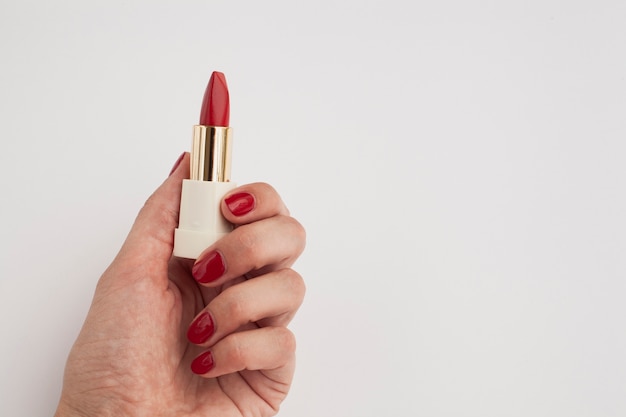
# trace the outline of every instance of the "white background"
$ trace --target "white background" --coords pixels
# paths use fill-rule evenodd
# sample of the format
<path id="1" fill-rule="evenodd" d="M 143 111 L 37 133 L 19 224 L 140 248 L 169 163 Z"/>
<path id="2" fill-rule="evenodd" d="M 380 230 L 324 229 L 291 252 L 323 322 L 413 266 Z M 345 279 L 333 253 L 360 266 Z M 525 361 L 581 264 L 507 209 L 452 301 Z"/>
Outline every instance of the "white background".
<path id="1" fill-rule="evenodd" d="M 194 2 L 123 1 L 91 2 L 3 1 L 0 7 L 0 188 L 2 192 L 0 246 L 0 416 L 51 416 L 60 391 L 64 361 L 88 308 L 95 283 L 116 252 L 142 203 L 164 178 L 180 153 L 189 148 L 191 127 L 197 121 L 204 88 L 213 69 L 225 72 L 231 92 L 231 122 L 236 134 L 233 176 L 239 183 L 266 181 L 274 185 L 308 232 L 308 248 L 296 267 L 308 283 L 307 299 L 292 327 L 298 338 L 298 369 L 292 392 L 280 416 L 626 416 L 626 219 L 626 3 L 622 1 L 363 1 L 305 2 L 284 1 Z"/>

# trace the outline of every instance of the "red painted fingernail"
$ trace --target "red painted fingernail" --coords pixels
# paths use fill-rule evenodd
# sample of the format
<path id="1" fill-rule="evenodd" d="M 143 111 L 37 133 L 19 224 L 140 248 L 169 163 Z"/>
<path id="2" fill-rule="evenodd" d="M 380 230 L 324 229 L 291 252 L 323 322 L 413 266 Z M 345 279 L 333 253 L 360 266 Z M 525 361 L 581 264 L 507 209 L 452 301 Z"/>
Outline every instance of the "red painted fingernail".
<path id="1" fill-rule="evenodd" d="M 183 159 L 185 155 L 185 152 L 183 152 L 176 161 L 169 174 L 171 176 L 176 170 L 179 166 Z"/>
<path id="2" fill-rule="evenodd" d="M 208 312 L 203 312 L 193 321 L 188 330 L 187 335 L 188 340 L 192 343 L 196 344 L 200 344 L 205 342 L 213 334 L 214 330 L 214 323 L 210 313 Z"/>
<path id="3" fill-rule="evenodd" d="M 212 251 L 197 261 L 192 269 L 192 275 L 199 283 L 208 283 L 216 280 L 222 276 L 225 271 L 226 267 L 223 257 L 218 251 Z"/>
<path id="4" fill-rule="evenodd" d="M 236 216 L 241 216 L 248 213 L 255 208 L 255 200 L 253 195 L 248 193 L 243 192 L 241 193 L 237 193 L 230 196 L 224 200 L 227 206 L 232 213 Z"/>
<path id="5" fill-rule="evenodd" d="M 191 369 L 194 373 L 199 375 L 203 375 L 210 371 L 215 365 L 211 351 L 208 351 L 203 353 L 194 359 L 191 364 Z"/>

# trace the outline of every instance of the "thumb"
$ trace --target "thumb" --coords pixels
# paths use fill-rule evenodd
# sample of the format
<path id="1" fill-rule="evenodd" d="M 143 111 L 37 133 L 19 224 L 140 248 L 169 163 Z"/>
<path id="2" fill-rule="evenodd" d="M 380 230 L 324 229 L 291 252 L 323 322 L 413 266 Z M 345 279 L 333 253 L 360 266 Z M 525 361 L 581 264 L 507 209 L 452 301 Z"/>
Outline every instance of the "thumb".
<path id="1" fill-rule="evenodd" d="M 142 263 L 148 260 L 168 263 L 172 255 L 174 236 L 174 230 L 178 224 L 179 211 L 182 180 L 189 177 L 189 153 L 183 153 L 177 161 L 170 175 L 162 184 L 148 199 L 140 211 L 118 256 L 133 263 L 138 262 Z"/>

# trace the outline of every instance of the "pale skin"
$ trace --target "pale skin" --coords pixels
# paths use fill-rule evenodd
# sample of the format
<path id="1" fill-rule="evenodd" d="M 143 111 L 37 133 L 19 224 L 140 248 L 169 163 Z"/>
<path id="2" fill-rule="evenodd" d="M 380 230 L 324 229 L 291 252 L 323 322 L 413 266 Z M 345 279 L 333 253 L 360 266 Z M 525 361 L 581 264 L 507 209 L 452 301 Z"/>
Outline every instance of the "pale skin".
<path id="1" fill-rule="evenodd" d="M 67 361 L 61 397 L 55 417 L 82 416 L 208 416 L 230 417 L 275 415 L 290 389 L 295 367 L 295 337 L 286 327 L 301 304 L 305 290 L 303 280 L 291 267 L 305 247 L 305 232 L 301 225 L 291 217 L 280 197 L 270 185 L 259 183 L 242 186 L 230 193 L 245 193 L 253 196 L 253 208 L 243 215 L 235 215 L 223 201 L 222 214 L 235 225 L 235 230 L 207 249 L 195 262 L 200 262 L 206 254 L 218 251 L 224 259 L 225 272 L 214 281 L 201 285 L 192 275 L 193 261 L 172 257 L 173 231 L 177 225 L 181 184 L 189 170 L 189 156 L 185 155 L 179 165 L 149 199 L 140 212 L 120 252 L 99 280 L 89 313 Z M 191 343 L 186 336 L 190 325 L 202 312 L 208 312 L 214 323 L 213 334 L 203 343 Z M 191 361 L 209 350 L 214 365 L 200 376 L 191 370 Z"/>

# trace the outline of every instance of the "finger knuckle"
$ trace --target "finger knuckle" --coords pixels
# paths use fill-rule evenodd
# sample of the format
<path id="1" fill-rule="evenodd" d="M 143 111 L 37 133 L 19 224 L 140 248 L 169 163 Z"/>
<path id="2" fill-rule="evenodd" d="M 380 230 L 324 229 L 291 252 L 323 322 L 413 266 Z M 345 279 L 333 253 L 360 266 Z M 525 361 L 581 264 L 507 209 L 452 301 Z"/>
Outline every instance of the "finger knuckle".
<path id="1" fill-rule="evenodd" d="M 273 186 L 267 183 L 263 182 L 258 182 L 250 185 L 254 188 L 255 197 L 257 201 L 257 205 L 262 206 L 266 205 L 269 202 L 273 201 L 273 196 L 277 195 L 277 193 Z"/>
<path id="2" fill-rule="evenodd" d="M 306 292 L 306 285 L 304 280 L 300 274 L 292 269 L 287 268 L 280 271 L 281 276 L 282 275 L 285 282 L 288 287 L 288 291 L 292 294 L 295 295 L 297 300 L 301 302 Z"/>
<path id="3" fill-rule="evenodd" d="M 228 363 L 233 364 L 235 368 L 239 369 L 243 369 L 245 367 L 246 359 L 246 351 L 238 335 L 232 335 L 228 340 L 228 344 L 226 347 L 224 355 L 225 356 L 224 360 Z"/>
<path id="4" fill-rule="evenodd" d="M 259 240 L 259 236 L 254 232 L 252 228 L 241 228 L 236 230 L 240 233 L 237 233 L 236 238 L 236 244 L 238 255 L 246 259 L 254 259 L 258 256 Z"/>
<path id="5" fill-rule="evenodd" d="M 306 245 L 306 231 L 303 225 L 298 221 L 292 217 L 288 217 L 291 219 L 291 225 L 293 232 L 294 240 L 298 249 L 298 252 L 301 253 L 304 249 Z"/>
<path id="6" fill-rule="evenodd" d="M 257 187 L 265 194 L 277 194 L 277 192 L 273 186 L 265 182 L 258 182 L 251 185 Z"/>
<path id="7" fill-rule="evenodd" d="M 157 197 L 155 193 L 150 196 L 147 200 L 145 200 L 144 204 L 140 211 L 141 213 L 150 212 L 155 216 L 157 216 L 158 222 L 159 225 L 168 224 L 171 218 L 178 216 L 178 212 L 174 212 Z"/>
<path id="8" fill-rule="evenodd" d="M 296 349 L 296 340 L 295 336 L 291 331 L 286 328 L 282 327 L 278 327 L 274 329 L 275 333 L 275 338 L 276 344 L 280 351 L 287 355 L 293 354 Z"/>
<path id="9" fill-rule="evenodd" d="M 245 317 L 247 313 L 247 303 L 239 297 L 233 296 L 233 292 L 227 292 L 228 295 L 224 301 L 224 304 L 222 308 L 225 317 L 227 317 L 231 320 L 241 321 Z"/>
<path id="10" fill-rule="evenodd" d="M 306 241 L 306 230 L 300 222 L 294 218 L 290 216 L 280 216 L 281 222 L 285 224 L 289 229 L 289 235 L 294 242 L 300 247 L 304 248 Z"/>
<path id="11" fill-rule="evenodd" d="M 264 206 L 267 211 L 271 212 L 275 211 L 285 213 L 289 213 L 289 210 L 285 206 L 279 194 L 275 188 L 271 185 L 267 183 L 263 182 L 258 182 L 251 185 L 256 188 L 255 196 L 257 197 L 257 202 L 259 206 Z"/>

